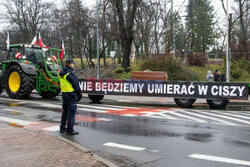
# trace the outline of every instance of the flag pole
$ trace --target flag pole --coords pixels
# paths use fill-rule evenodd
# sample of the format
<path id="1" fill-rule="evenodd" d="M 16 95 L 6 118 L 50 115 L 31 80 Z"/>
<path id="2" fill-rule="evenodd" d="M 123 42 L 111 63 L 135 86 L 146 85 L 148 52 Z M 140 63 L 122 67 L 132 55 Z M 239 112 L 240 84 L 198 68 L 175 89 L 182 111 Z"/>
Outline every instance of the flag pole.
<path id="1" fill-rule="evenodd" d="M 9 38 L 9 31 L 7 34 L 7 40 L 6 41 L 7 47 L 6 56 L 8 60 L 9 58 L 8 59 L 9 54 L 9 47 L 10 43 Z"/>

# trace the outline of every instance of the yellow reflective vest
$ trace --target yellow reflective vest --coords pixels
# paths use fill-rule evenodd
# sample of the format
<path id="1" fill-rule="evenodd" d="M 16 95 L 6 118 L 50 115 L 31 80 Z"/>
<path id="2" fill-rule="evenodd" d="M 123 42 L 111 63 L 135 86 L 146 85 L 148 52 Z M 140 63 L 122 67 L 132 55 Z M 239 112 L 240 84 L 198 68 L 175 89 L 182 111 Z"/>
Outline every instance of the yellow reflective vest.
<path id="1" fill-rule="evenodd" d="M 69 92 L 74 92 L 75 91 L 72 85 L 66 78 L 70 73 L 65 74 L 67 75 L 61 76 L 58 75 L 59 77 L 61 89 L 61 92 L 66 92 L 64 93 Z"/>

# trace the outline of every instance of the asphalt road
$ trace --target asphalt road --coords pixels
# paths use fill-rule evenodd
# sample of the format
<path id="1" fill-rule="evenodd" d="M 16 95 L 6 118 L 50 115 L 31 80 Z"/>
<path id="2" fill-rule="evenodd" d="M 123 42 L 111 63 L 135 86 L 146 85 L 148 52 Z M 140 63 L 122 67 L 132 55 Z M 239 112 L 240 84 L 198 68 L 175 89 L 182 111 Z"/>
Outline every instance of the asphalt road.
<path id="1" fill-rule="evenodd" d="M 37 94 L 33 94 L 29 100 L 17 100 L 9 99 L 5 93 L 0 96 L 0 124 L 8 124 L 12 122 L 22 125 L 26 128 L 42 130 L 55 135 L 60 135 L 68 139 L 77 142 L 103 157 L 113 162 L 119 166 L 126 167 L 131 166 L 152 167 L 231 167 L 250 166 L 250 105 L 246 103 L 231 103 L 226 110 L 209 110 L 206 104 L 201 101 L 192 109 L 183 109 L 176 106 L 171 99 L 163 98 L 130 97 L 114 96 L 110 96 L 105 99 L 99 104 L 92 104 L 88 98 L 84 98 L 78 105 L 78 109 L 75 129 L 80 132 L 80 135 L 74 136 L 61 135 L 58 131 L 61 112 L 61 102 L 60 97 L 50 100 L 41 99 Z"/>

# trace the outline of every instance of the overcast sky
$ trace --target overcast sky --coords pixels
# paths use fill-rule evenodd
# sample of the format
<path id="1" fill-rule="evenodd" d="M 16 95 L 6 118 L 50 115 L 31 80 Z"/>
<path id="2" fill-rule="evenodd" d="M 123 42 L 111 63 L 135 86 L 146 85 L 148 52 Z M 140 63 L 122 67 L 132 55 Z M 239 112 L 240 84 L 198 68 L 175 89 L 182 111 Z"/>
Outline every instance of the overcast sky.
<path id="1" fill-rule="evenodd" d="M 215 15 L 219 21 L 222 25 L 225 23 L 225 15 L 221 5 L 221 0 L 212 0 L 212 5 L 214 6 L 215 10 Z M 174 0 L 174 10 L 178 10 L 183 3 L 184 1 L 185 3 L 183 4 L 185 4 L 181 9 L 180 15 L 183 16 L 185 16 L 185 5 L 187 4 L 188 0 Z M 83 4 L 89 7 L 95 7 L 96 1 L 97 0 L 83 0 Z M 64 0 L 46 0 L 44 1 L 52 2 L 59 6 L 59 7 L 63 5 Z M 7 25 L 3 23 L 2 23 L 0 23 L 0 29 L 5 28 L 3 27 Z M 3 11 L 2 8 L 3 7 L 0 7 L 1 11 Z M 230 2 L 232 0 L 229 0 L 229 4 Z M 0 0 L 1 1 L 6 1 L 4 0 Z M 228 5 L 231 6 L 231 4 Z M 170 9 L 170 6 L 169 7 Z"/>

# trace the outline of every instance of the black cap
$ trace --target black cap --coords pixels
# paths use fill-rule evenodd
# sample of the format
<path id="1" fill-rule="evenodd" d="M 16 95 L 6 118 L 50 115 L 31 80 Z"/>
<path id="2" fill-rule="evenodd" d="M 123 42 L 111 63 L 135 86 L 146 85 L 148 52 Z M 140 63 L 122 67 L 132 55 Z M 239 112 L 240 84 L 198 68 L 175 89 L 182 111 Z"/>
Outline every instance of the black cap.
<path id="1" fill-rule="evenodd" d="M 65 62 L 66 64 L 70 64 L 74 63 L 72 59 L 68 58 Z"/>

